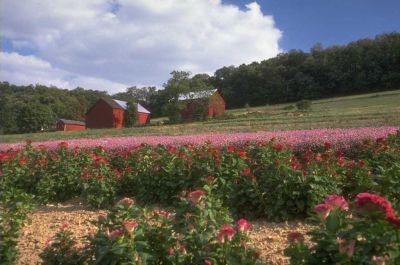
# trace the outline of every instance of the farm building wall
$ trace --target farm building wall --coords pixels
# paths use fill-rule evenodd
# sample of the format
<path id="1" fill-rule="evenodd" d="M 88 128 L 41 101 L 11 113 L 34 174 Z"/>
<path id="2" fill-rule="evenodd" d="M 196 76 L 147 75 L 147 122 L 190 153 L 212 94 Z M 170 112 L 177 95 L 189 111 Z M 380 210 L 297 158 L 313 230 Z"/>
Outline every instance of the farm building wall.
<path id="1" fill-rule="evenodd" d="M 208 104 L 208 116 L 209 118 L 217 116 L 221 116 L 224 114 L 225 110 L 225 102 L 219 92 L 215 92 L 209 99 Z"/>
<path id="2" fill-rule="evenodd" d="M 142 124 L 146 124 L 150 119 L 150 114 L 146 113 L 138 112 L 137 117 L 137 124 L 142 125 Z"/>
<path id="3" fill-rule="evenodd" d="M 114 109 L 112 110 L 114 121 L 113 126 L 111 127 L 116 128 L 123 128 L 124 126 L 125 121 L 124 120 L 124 110 L 122 109 Z"/>
<path id="4" fill-rule="evenodd" d="M 89 111 L 86 116 L 86 120 L 85 120 L 87 129 L 88 128 L 113 128 L 114 126 L 114 117 L 113 108 L 109 105 L 103 100 L 99 100 Z"/>
<path id="5" fill-rule="evenodd" d="M 83 125 L 73 124 L 65 124 L 64 127 L 64 131 L 73 131 L 84 130 L 87 128 Z"/>

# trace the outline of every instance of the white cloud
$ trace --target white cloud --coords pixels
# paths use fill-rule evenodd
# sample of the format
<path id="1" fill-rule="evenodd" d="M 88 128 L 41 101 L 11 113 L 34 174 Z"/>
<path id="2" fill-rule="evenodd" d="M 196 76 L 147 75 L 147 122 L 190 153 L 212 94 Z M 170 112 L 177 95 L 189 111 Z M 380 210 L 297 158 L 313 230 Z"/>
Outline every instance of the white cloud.
<path id="1" fill-rule="evenodd" d="M 23 1 L 3 0 L 0 13 L 3 37 L 7 38 L 17 45 L 22 46 L 29 44 L 35 51 L 35 57 L 25 56 L 24 60 L 47 65 L 52 75 L 42 75 L 38 81 L 34 75 L 12 72 L 7 64 L 1 62 L 1 78 L 11 75 L 16 79 L 22 74 L 25 81 L 32 77 L 31 83 L 37 83 L 49 78 L 48 82 L 75 84 L 85 87 L 106 87 L 113 86 L 113 91 L 122 90 L 119 85 L 124 84 L 128 86 L 140 84 L 159 85 L 168 80 L 171 70 L 188 70 L 194 73 L 204 72 L 211 73 L 222 66 L 233 65 L 266 59 L 274 56 L 280 51 L 278 43 L 282 33 L 275 27 L 273 18 L 262 13 L 258 4 L 254 2 L 247 5 L 245 10 L 241 10 L 236 6 L 223 4 L 217 0 L 95 0 L 88 1 L 76 0 L 29 0 Z M 66 76 L 78 76 L 72 83 Z M 24 71 L 31 73 L 27 64 Z"/>

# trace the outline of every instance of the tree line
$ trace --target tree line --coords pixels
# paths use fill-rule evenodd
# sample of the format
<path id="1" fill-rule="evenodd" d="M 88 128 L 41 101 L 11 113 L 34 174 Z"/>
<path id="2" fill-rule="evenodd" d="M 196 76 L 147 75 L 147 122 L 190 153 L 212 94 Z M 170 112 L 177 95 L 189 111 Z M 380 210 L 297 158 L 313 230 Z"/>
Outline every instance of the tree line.
<path id="1" fill-rule="evenodd" d="M 333 46 L 325 48 L 320 44 L 314 45 L 309 52 L 298 50 L 292 50 L 270 59 L 237 66 L 228 66 L 220 68 L 211 76 L 204 74 L 196 74 L 192 76 L 190 72 L 180 71 L 173 71 L 170 78 L 164 85 L 164 89 L 158 90 L 154 87 L 128 87 L 125 92 L 109 95 L 105 91 L 87 90 L 78 87 L 72 90 L 62 89 L 40 85 L 20 86 L 13 85 L 6 82 L 0 82 L 0 133 L 13 133 L 32 132 L 51 129 L 58 118 L 84 120 L 86 111 L 101 97 L 108 96 L 121 100 L 139 102 L 152 112 L 152 117 L 168 115 L 176 106 L 179 94 L 191 91 L 198 91 L 213 88 L 218 88 L 226 101 L 227 108 L 238 108 L 246 105 L 255 106 L 298 101 L 304 99 L 316 99 L 328 97 L 380 91 L 400 88 L 400 33 L 389 33 L 376 36 L 374 39 L 363 39 L 341 46 Z"/>

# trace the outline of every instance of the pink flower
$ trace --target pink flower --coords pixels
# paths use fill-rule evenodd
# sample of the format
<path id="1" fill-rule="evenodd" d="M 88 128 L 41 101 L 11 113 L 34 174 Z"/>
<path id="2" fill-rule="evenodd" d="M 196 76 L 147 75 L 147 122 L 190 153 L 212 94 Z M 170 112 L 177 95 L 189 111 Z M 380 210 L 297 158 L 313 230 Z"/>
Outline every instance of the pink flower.
<path id="1" fill-rule="evenodd" d="M 212 261 L 208 259 L 205 259 L 204 261 L 204 265 L 212 265 Z"/>
<path id="2" fill-rule="evenodd" d="M 169 247 L 168 250 L 167 250 L 170 255 L 172 255 L 174 253 L 174 249 L 171 247 Z"/>
<path id="3" fill-rule="evenodd" d="M 386 217 L 390 216 L 394 216 L 394 210 L 391 205 L 389 201 L 388 201 L 384 198 L 380 196 L 368 193 L 361 193 L 356 196 L 356 200 L 354 205 L 356 209 L 362 212 L 368 213 L 372 212 L 379 212 L 383 213 Z"/>
<path id="4" fill-rule="evenodd" d="M 126 220 L 122 222 L 126 230 L 130 233 L 134 231 L 138 225 L 138 222 L 134 220 Z"/>
<path id="5" fill-rule="evenodd" d="M 247 221 L 248 220 L 241 218 L 243 219 L 239 219 L 236 224 L 237 224 L 238 229 L 242 232 L 245 231 L 251 230 L 253 227 L 254 226 Z"/>
<path id="6" fill-rule="evenodd" d="M 383 256 L 373 256 L 371 259 L 375 264 L 380 265 L 385 265 L 387 260 L 388 262 L 390 259 L 391 258 L 387 255 Z"/>
<path id="7" fill-rule="evenodd" d="M 324 219 L 326 219 L 328 216 L 333 207 L 332 205 L 328 204 L 317 204 L 314 209 L 316 213 L 317 213 Z"/>
<path id="8" fill-rule="evenodd" d="M 116 229 L 112 231 L 108 234 L 109 239 L 114 240 L 118 237 L 123 235 L 124 233 L 124 231 L 120 229 Z"/>
<path id="9" fill-rule="evenodd" d="M 231 226 L 224 224 L 221 228 L 217 237 L 218 237 L 218 240 L 222 242 L 225 242 L 225 239 L 229 240 L 233 239 L 232 238 L 236 233 L 236 232 Z"/>
<path id="10" fill-rule="evenodd" d="M 397 217 L 394 214 L 386 216 L 387 221 L 395 226 L 395 227 L 400 228 L 400 217 Z"/>
<path id="11" fill-rule="evenodd" d="M 206 192 L 207 191 L 201 190 L 197 190 L 190 192 L 188 195 L 188 201 L 189 199 L 192 203 L 197 204 L 199 203 L 203 196 L 205 196 Z"/>
<path id="12" fill-rule="evenodd" d="M 350 240 L 348 244 L 346 244 L 346 241 L 342 239 L 337 239 L 339 251 L 341 253 L 343 253 L 347 254 L 350 258 L 354 253 L 354 249 L 356 241 L 354 240 Z"/>
<path id="13" fill-rule="evenodd" d="M 183 246 L 181 246 L 180 250 L 183 255 L 186 255 L 187 253 L 187 251 L 185 247 Z"/>
<path id="14" fill-rule="evenodd" d="M 125 198 L 121 199 L 118 203 L 118 204 L 129 207 L 130 206 L 134 204 L 134 200 L 129 198 Z"/>
<path id="15" fill-rule="evenodd" d="M 293 231 L 289 233 L 287 237 L 288 241 L 292 244 L 297 244 L 301 241 L 302 242 L 304 241 L 304 237 L 302 233 L 295 231 Z"/>
<path id="16" fill-rule="evenodd" d="M 342 208 L 342 209 L 347 211 L 349 208 L 347 201 L 344 198 L 344 197 L 336 195 L 329 195 L 325 200 L 325 204 L 328 204 L 336 208 Z"/>
<path id="17" fill-rule="evenodd" d="M 67 230 L 69 228 L 69 224 L 65 223 L 63 225 L 62 223 L 61 230 L 63 231 Z"/>

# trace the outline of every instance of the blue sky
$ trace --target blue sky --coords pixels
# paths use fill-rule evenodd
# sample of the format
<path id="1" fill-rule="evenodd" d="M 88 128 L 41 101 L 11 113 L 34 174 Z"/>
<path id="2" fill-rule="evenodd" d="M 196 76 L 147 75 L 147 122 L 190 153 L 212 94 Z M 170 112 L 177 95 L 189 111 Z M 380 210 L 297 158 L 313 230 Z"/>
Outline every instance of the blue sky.
<path id="1" fill-rule="evenodd" d="M 0 0 L 0 36 L 1 41 L 0 60 L 0 80 L 19 85 L 42 84 L 72 89 L 78 86 L 89 89 L 104 90 L 113 93 L 120 92 L 131 86 L 156 86 L 160 88 L 170 77 L 170 73 L 174 70 L 213 74 L 216 70 L 224 66 L 245 64 L 271 58 L 282 52 L 297 48 L 308 52 L 315 43 L 320 42 L 325 47 L 345 44 L 361 38 L 374 38 L 378 33 L 400 31 L 400 0 L 265 0 L 261 1 L 229 0 L 80 0 Z"/>
<path id="2" fill-rule="evenodd" d="M 324 47 L 335 45 L 342 45 L 361 38 L 373 38 L 378 34 L 386 32 L 400 31 L 400 0 L 263 0 L 258 2 L 264 14 L 273 15 L 277 28 L 283 31 L 283 35 L 280 41 L 280 47 L 286 51 L 293 49 L 301 49 L 308 52 L 312 46 L 318 42 L 322 43 Z M 225 0 L 223 2 L 238 5 L 243 9 L 249 1 L 243 0 Z"/>

